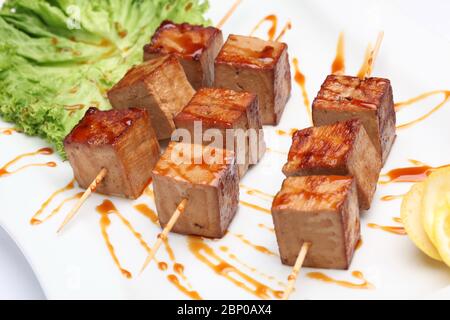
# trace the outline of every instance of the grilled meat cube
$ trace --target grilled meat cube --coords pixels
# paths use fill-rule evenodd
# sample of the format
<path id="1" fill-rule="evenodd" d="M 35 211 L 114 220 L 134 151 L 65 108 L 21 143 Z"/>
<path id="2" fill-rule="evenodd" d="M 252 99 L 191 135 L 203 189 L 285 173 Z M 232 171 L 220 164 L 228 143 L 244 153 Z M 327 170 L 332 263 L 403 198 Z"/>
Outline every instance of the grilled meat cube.
<path id="1" fill-rule="evenodd" d="M 287 45 L 279 42 L 267 41 L 252 37 L 230 35 L 218 56 L 215 63 L 215 86 L 230 89 L 237 91 L 248 91 L 258 95 L 262 122 L 265 125 L 274 125 L 279 123 L 282 114 L 291 92 L 291 80 L 290 67 L 287 49 Z"/>
<path id="2" fill-rule="evenodd" d="M 164 57 L 153 59 L 131 69 L 108 93 L 108 97 L 114 109 L 120 109 L 133 107 L 143 108 L 148 110 L 156 133 L 159 140 L 170 138 L 175 126 L 173 122 L 173 117 L 180 112 L 193 96 L 195 92 L 191 85 L 190 85 L 180 64 L 175 56 L 164 56 Z"/>
<path id="3" fill-rule="evenodd" d="M 195 25 L 191 25 L 187 23 L 179 24 L 172 23 L 171 21 L 164 21 L 156 31 L 150 43 L 144 47 L 144 60 L 148 60 L 168 54 L 173 54 L 178 58 L 183 67 L 188 79 L 193 87 L 196 89 L 203 87 L 211 87 L 214 80 L 214 61 L 220 50 L 223 44 L 223 36 L 221 30 L 213 27 L 206 27 Z"/>
<path id="4" fill-rule="evenodd" d="M 309 176 L 305 177 L 289 177 L 283 183 L 281 190 L 274 199 L 272 207 L 272 214 L 282 263 L 293 266 L 304 242 L 309 242 L 313 245 L 309 249 L 304 263 L 304 267 L 339 269 L 348 269 L 350 265 L 356 245 L 360 237 L 360 222 L 356 187 L 352 177 L 336 176 Z"/>
<path id="5" fill-rule="evenodd" d="M 357 77 L 338 75 L 330 75 L 326 79 L 313 103 L 313 121 L 315 126 L 325 125 L 354 118 L 360 119 L 380 156 L 383 164 L 385 163 L 390 151 L 396 137 L 396 117 L 393 99 L 392 87 L 389 80 L 380 78 L 369 78 L 362 80 Z"/>
<path id="6" fill-rule="evenodd" d="M 206 88 L 199 90 L 187 106 L 174 119 L 176 127 L 186 129 L 190 132 L 191 139 L 195 139 L 195 124 L 201 124 L 202 141 L 189 141 L 193 143 L 201 143 L 219 148 L 226 148 L 235 152 L 239 170 L 240 177 L 244 176 L 250 165 L 255 164 L 261 159 L 265 152 L 265 145 L 257 98 L 256 95 L 246 92 L 238 92 L 226 89 Z M 213 138 L 212 141 L 204 141 L 208 133 L 223 138 L 219 140 Z"/>
<path id="7" fill-rule="evenodd" d="M 160 223 L 162 227 L 166 225 L 179 204 L 184 199 L 188 200 L 184 211 L 173 228 L 173 232 L 182 234 L 202 236 L 212 238 L 223 238 L 238 208 L 239 196 L 239 175 L 233 152 L 208 146 L 171 142 L 153 170 L 153 182 L 156 206 Z"/>
<path id="8" fill-rule="evenodd" d="M 354 119 L 344 122 L 336 123 L 331 125 L 304 129 L 296 132 L 293 137 L 293 142 L 288 157 L 288 161 L 283 168 L 283 173 L 287 176 L 332 175 L 349 175 L 354 177 L 357 186 L 359 202 L 361 209 L 369 209 L 376 189 L 381 169 L 381 159 L 360 121 Z"/>
<path id="9" fill-rule="evenodd" d="M 159 143 L 153 130 L 148 112 L 142 109 L 128 109 L 101 111 L 95 108 L 89 108 L 84 117 L 65 139 L 64 144 L 65 150 L 74 172 L 75 179 L 82 188 L 88 188 L 103 167 L 107 169 L 107 175 L 95 191 L 106 195 L 121 196 L 128 198 L 135 199 L 140 196 L 151 180 L 151 171 L 158 160 L 160 153 Z"/>

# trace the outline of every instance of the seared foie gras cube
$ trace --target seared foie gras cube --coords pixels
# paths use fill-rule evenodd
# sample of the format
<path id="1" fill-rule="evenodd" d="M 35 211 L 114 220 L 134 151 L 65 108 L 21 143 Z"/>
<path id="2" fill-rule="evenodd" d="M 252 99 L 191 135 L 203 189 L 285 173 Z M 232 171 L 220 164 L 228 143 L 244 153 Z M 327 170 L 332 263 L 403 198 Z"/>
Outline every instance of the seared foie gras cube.
<path id="1" fill-rule="evenodd" d="M 360 237 L 360 227 L 359 212 L 356 188 L 352 177 L 338 176 L 310 176 L 306 177 L 290 177 L 285 180 L 280 191 L 274 199 L 272 207 L 272 214 L 282 263 L 288 265 L 294 265 L 304 241 L 312 244 L 307 254 L 303 266 L 308 267 L 334 269 L 348 269 L 350 265 L 356 245 Z"/>
<path id="2" fill-rule="evenodd" d="M 214 80 L 214 61 L 220 50 L 223 44 L 223 36 L 221 30 L 213 27 L 205 27 L 186 23 L 180 24 L 176 24 L 169 21 L 164 21 L 157 30 L 152 38 L 151 43 L 144 47 L 144 60 L 149 60 L 163 55 L 172 54 L 178 58 L 184 69 L 188 79 L 193 87 L 196 89 L 203 87 L 211 87 Z"/>
<path id="3" fill-rule="evenodd" d="M 289 59 L 286 44 L 278 42 L 266 41 L 257 38 L 244 36 L 230 35 L 224 46 L 216 59 L 215 86 L 240 91 L 248 91 L 258 95 L 262 122 L 265 125 L 275 125 L 279 122 L 291 92 L 291 79 Z"/>
<path id="4" fill-rule="evenodd" d="M 377 152 L 363 126 L 359 120 L 354 119 L 347 121 L 325 126 L 309 128 L 295 132 L 293 136 L 293 142 L 288 157 L 288 161 L 283 168 L 283 173 L 287 176 L 332 175 L 348 175 L 354 177 L 358 192 L 359 202 L 361 209 L 369 209 L 376 189 L 381 169 L 381 160 Z"/>
<path id="5" fill-rule="evenodd" d="M 393 99 L 392 88 L 389 79 L 377 78 L 369 78 L 362 80 L 357 77 L 346 76 L 342 75 L 330 75 L 326 79 L 313 103 L 312 109 L 313 115 L 313 121 L 315 126 L 325 125 L 354 118 L 360 119 L 380 156 L 383 164 L 385 163 L 390 151 L 396 137 L 396 117 Z"/>
<path id="6" fill-rule="evenodd" d="M 159 140 L 170 138 L 172 133 L 175 128 L 173 121 L 173 117 L 180 112 L 193 96 L 195 92 L 187 79 L 182 67 L 176 58 L 172 56 L 167 56 L 151 60 L 133 68 L 108 92 L 108 97 L 114 109 L 135 108 L 133 107 L 143 108 L 148 110 L 156 133 Z"/>
<path id="7" fill-rule="evenodd" d="M 176 223 L 172 231 L 176 233 L 201 236 L 212 238 L 223 238 L 231 222 L 237 211 L 239 199 L 239 175 L 233 152 L 223 149 L 214 148 L 207 146 L 184 143 L 171 142 L 153 170 L 153 183 L 156 206 L 160 223 L 162 227 L 166 226 L 177 207 L 183 199 L 187 199 L 185 210 Z"/>
<path id="8" fill-rule="evenodd" d="M 239 170 L 240 177 L 243 177 L 250 165 L 257 164 L 264 154 L 266 149 L 259 110 L 258 101 L 256 95 L 246 92 L 239 92 L 226 89 L 209 88 L 199 89 L 187 106 L 174 118 L 175 124 L 178 129 L 186 129 L 190 134 L 191 139 L 195 139 L 195 128 L 200 127 L 203 139 L 200 141 L 188 141 L 194 143 L 201 143 L 218 148 L 224 148 L 234 151 Z M 218 137 L 213 139 L 204 139 L 210 136 Z"/>
<path id="9" fill-rule="evenodd" d="M 91 107 L 79 123 L 64 140 L 64 145 L 66 153 L 74 172 L 75 179 L 82 188 L 88 188 L 103 167 L 107 169 L 107 174 L 95 191 L 106 195 L 121 196 L 134 199 L 140 196 L 151 180 L 151 171 L 159 159 L 160 151 L 159 143 L 153 130 L 148 112 L 142 109 L 129 109 L 102 111 Z"/>

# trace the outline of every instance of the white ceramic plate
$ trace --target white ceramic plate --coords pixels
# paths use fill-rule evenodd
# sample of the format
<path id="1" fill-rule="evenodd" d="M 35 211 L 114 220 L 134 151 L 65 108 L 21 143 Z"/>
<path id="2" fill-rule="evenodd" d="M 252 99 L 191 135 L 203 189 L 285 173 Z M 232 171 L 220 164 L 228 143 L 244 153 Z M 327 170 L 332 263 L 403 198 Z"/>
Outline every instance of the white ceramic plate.
<path id="1" fill-rule="evenodd" d="M 132 280 L 125 279 L 114 264 L 100 232 L 99 215 L 95 209 L 106 197 L 93 195 L 82 208 L 76 220 L 58 237 L 55 232 L 73 202 L 66 204 L 58 215 L 40 226 L 30 226 L 29 220 L 51 194 L 72 180 L 71 166 L 54 155 L 50 156 L 41 155 L 23 159 L 16 167 L 31 163 L 55 161 L 57 168 L 32 167 L 13 175 L 0 178 L 0 223 L 16 241 L 32 266 L 49 299 L 116 298 L 184 299 L 188 297 L 167 280 L 167 276 L 174 273 L 173 264 L 163 247 L 157 257 L 170 265 L 168 271 L 161 271 L 153 262 L 140 277 L 138 273 L 147 252 L 114 215 L 108 231 L 122 266 L 134 274 Z M 367 44 L 374 41 L 379 30 L 386 32 L 374 73 L 392 81 L 396 101 L 405 100 L 427 91 L 450 88 L 449 42 L 418 27 L 403 16 L 400 8 L 392 2 L 368 1 L 283 1 L 245 0 L 223 28 L 225 33 L 249 34 L 259 20 L 269 14 L 276 14 L 279 20 L 278 32 L 287 21 L 292 21 L 293 27 L 282 39 L 289 44 L 290 56 L 298 58 L 300 67 L 306 78 L 306 86 L 310 101 L 314 98 L 333 61 L 339 32 L 344 30 L 346 37 L 346 62 L 348 74 L 356 74 L 362 62 Z M 367 227 L 368 223 L 396 225 L 391 218 L 399 216 L 400 200 L 384 202 L 379 199 L 385 195 L 404 193 L 410 187 L 407 182 L 379 186 L 372 209 L 362 216 L 363 246 L 356 252 L 350 271 L 323 271 L 329 277 L 360 283 L 350 272 L 359 270 L 376 288 L 369 290 L 348 288 L 315 280 L 306 276 L 312 269 L 303 270 L 292 299 L 342 299 L 418 298 L 440 293 L 449 298 L 450 273 L 448 268 L 427 258 L 414 247 L 408 238 Z M 271 215 L 242 205 L 228 235 L 222 241 L 207 241 L 216 253 L 250 277 L 276 290 L 281 290 L 291 269 L 280 264 L 279 256 L 261 253 L 234 236 L 241 233 L 250 242 L 277 253 L 275 234 L 257 225 L 262 224 L 272 228 Z M 434 166 L 449 163 L 450 105 L 446 105 L 427 119 L 407 129 L 400 130 L 393 150 L 383 172 L 398 167 L 409 166 L 408 159 L 416 159 Z M 291 137 L 276 135 L 276 129 L 304 128 L 310 125 L 300 89 L 294 82 L 292 96 L 279 127 L 265 127 L 268 145 L 271 149 L 260 164 L 250 171 L 241 183 L 270 194 L 277 193 L 283 179 L 281 171 L 286 155 L 275 151 L 287 152 Z M 170 240 L 177 262 L 183 264 L 188 282 L 204 299 L 249 299 L 258 298 L 252 291 L 252 284 L 233 273 L 229 274 L 251 289 L 246 290 L 234 284 L 197 259 L 188 248 L 186 236 L 171 235 Z M 160 229 L 132 207 L 142 202 L 154 209 L 153 199 L 145 195 L 135 202 L 115 198 L 111 199 L 149 245 L 153 244 Z M 0 166 L 18 155 L 46 146 L 42 140 L 16 133 L 10 136 L 0 135 Z M 436 95 L 398 113 L 399 124 L 414 119 L 432 109 L 443 97 Z M 210 12 L 213 21 L 217 23 L 233 2 L 214 0 Z M 241 200 L 269 209 L 271 202 L 257 195 L 250 195 L 242 188 Z M 46 215 L 66 197 L 81 191 L 76 189 L 57 197 L 46 210 Z M 265 39 L 268 25 L 264 24 L 257 34 Z M 241 263 L 229 258 L 230 253 L 236 255 Z M 228 246 L 229 253 L 221 251 L 220 246 Z M 182 286 L 189 285 L 179 276 Z M 0 127 L 11 126 L 0 122 Z"/>

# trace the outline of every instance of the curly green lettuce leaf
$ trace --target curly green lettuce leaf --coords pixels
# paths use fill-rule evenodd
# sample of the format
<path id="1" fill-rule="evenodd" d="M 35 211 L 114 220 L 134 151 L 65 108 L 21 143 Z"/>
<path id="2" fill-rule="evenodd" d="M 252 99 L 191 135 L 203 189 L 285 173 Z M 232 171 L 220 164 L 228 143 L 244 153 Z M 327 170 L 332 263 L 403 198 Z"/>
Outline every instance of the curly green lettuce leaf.
<path id="1" fill-rule="evenodd" d="M 62 141 L 83 116 L 87 108 L 94 106 L 104 110 L 111 108 L 105 93 L 134 65 L 142 62 L 143 53 L 142 49 L 161 22 L 167 19 L 177 22 L 187 22 L 197 24 L 208 24 L 203 15 L 208 8 L 208 1 L 194 0 L 8 0 L 0 11 L 0 114 L 6 121 L 15 123 L 17 128 L 27 134 L 41 137 L 52 143 L 60 154 L 64 156 Z"/>

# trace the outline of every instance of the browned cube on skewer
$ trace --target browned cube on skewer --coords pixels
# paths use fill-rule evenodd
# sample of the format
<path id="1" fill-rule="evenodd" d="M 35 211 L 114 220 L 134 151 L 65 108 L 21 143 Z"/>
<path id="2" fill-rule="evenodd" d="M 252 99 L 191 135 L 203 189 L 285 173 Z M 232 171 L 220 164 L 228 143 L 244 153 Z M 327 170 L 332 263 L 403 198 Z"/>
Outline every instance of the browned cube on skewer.
<path id="1" fill-rule="evenodd" d="M 279 122 L 291 92 L 291 79 L 290 66 L 287 49 L 287 45 L 279 42 L 267 41 L 252 37 L 234 35 L 230 35 L 218 56 L 215 63 L 215 86 L 230 89 L 237 91 L 248 91 L 258 95 L 262 120 L 262 123 L 266 125 L 275 125 Z"/>
<path id="2" fill-rule="evenodd" d="M 207 146 L 184 143 L 171 142 L 153 170 L 153 183 L 156 205 L 161 226 L 165 227 L 178 206 L 185 198 L 187 202 L 184 211 L 174 226 L 172 231 L 176 233 L 201 236 L 212 238 L 220 238 L 224 236 L 231 222 L 237 211 L 239 199 L 239 178 L 238 169 L 235 161 L 234 152 Z"/>
<path id="3" fill-rule="evenodd" d="M 356 118 L 361 120 L 378 153 L 379 153 L 383 164 L 385 163 L 395 139 L 396 135 L 396 117 L 393 100 L 392 88 L 389 80 L 381 78 L 367 78 L 362 80 L 356 77 L 341 75 L 329 75 L 323 84 L 312 106 L 313 120 L 315 126 L 319 126 Z"/>
<path id="4" fill-rule="evenodd" d="M 121 196 L 134 199 L 140 196 L 151 180 L 151 171 L 158 160 L 160 153 L 159 143 L 153 130 L 148 112 L 142 109 L 129 109 L 102 111 L 95 108 L 90 108 L 84 117 L 64 140 L 65 151 L 72 167 L 77 181 L 82 188 L 88 188 L 103 168 L 107 169 L 107 173 L 103 181 L 98 185 L 96 192 L 108 195 Z"/>
<path id="5" fill-rule="evenodd" d="M 173 117 L 180 112 L 193 96 L 195 92 L 188 81 L 181 65 L 175 57 L 169 55 L 146 62 L 131 69 L 127 73 L 108 93 L 108 97 L 114 109 L 133 108 L 143 108 L 148 110 L 156 133 L 159 140 L 170 138 L 175 126 L 173 122 Z"/>
<path id="6" fill-rule="evenodd" d="M 303 266 L 307 267 L 337 269 L 348 269 L 352 259 L 355 248 L 360 237 L 360 222 L 356 186 L 352 177 L 338 176 L 309 176 L 305 177 L 289 177 L 283 183 L 281 190 L 274 199 L 272 207 L 272 214 L 282 263 L 293 266 L 304 242 L 308 242 L 312 244 L 308 252 Z"/>
<path id="7" fill-rule="evenodd" d="M 309 128 L 295 132 L 292 145 L 288 157 L 288 161 L 283 168 L 283 173 L 287 176 L 332 175 L 345 175 L 354 176 L 358 192 L 359 202 L 361 209 L 369 209 L 376 189 L 381 167 L 381 161 L 363 126 L 359 120 L 354 119 L 347 121 L 325 126 Z"/>
<path id="8" fill-rule="evenodd" d="M 256 95 L 246 92 L 238 92 L 226 89 L 206 88 L 198 91 L 186 107 L 174 119 L 177 128 L 187 129 L 193 140 L 195 132 L 195 124 L 199 125 L 201 122 L 201 133 L 205 133 L 209 132 L 210 136 L 217 135 L 220 139 L 212 139 L 213 141 L 200 141 L 197 143 L 202 143 L 220 148 L 226 148 L 235 152 L 241 177 L 246 173 L 250 164 L 255 164 L 261 159 L 265 152 L 265 145 L 257 98 Z M 215 133 L 212 129 L 218 130 Z"/>
<path id="9" fill-rule="evenodd" d="M 176 24 L 170 21 L 164 21 L 156 31 L 152 38 L 151 43 L 144 47 L 144 60 L 148 60 L 168 54 L 173 54 L 178 58 L 184 69 L 188 79 L 193 87 L 196 89 L 203 87 L 211 87 L 214 80 L 214 61 L 223 44 L 223 36 L 221 30 L 213 27 L 207 27 L 185 23 L 181 24 Z"/>

